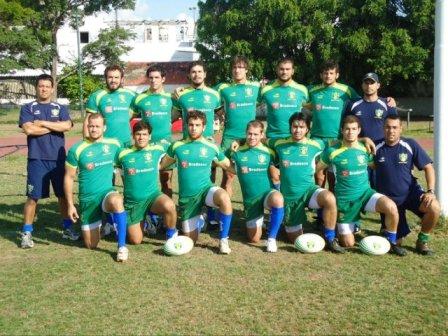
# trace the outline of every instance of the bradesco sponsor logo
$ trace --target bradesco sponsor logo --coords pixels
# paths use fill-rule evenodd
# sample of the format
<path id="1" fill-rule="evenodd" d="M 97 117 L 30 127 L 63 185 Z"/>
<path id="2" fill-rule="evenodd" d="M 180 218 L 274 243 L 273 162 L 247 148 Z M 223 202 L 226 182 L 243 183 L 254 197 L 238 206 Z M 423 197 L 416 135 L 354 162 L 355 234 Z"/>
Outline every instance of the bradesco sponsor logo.
<path id="1" fill-rule="evenodd" d="M 182 168 L 195 167 L 206 167 L 210 165 L 206 163 L 197 162 L 193 162 L 183 161 L 181 162 L 181 166 Z"/>
<path id="2" fill-rule="evenodd" d="M 93 170 L 95 168 L 106 165 L 112 165 L 113 161 L 111 160 L 107 161 L 95 163 L 93 163 L 91 162 L 86 164 L 86 169 L 89 170 Z"/>
<path id="3" fill-rule="evenodd" d="M 343 177 L 350 176 L 355 176 L 359 175 L 366 174 L 366 170 L 360 170 L 352 171 L 345 170 L 341 171 L 341 176 L 345 176 Z"/>

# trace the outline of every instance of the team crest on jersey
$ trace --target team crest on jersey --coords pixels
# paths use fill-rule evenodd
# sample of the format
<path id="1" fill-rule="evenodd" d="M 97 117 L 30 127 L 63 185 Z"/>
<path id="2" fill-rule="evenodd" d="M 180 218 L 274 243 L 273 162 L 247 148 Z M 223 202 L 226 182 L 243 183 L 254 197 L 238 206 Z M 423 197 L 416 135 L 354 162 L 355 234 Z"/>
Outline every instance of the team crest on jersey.
<path id="1" fill-rule="evenodd" d="M 303 146 L 299 148 L 299 151 L 300 155 L 304 156 L 308 155 L 308 147 Z"/>
<path id="2" fill-rule="evenodd" d="M 162 106 L 166 106 L 167 104 L 167 99 L 165 98 L 160 98 L 160 103 Z"/>
<path id="3" fill-rule="evenodd" d="M 360 164 L 364 164 L 365 162 L 365 156 L 363 155 L 359 155 L 358 154 L 357 159 L 359 163 Z"/>
<path id="4" fill-rule="evenodd" d="M 249 170 L 247 166 L 243 166 L 241 167 L 241 171 L 244 175 L 245 174 L 249 173 Z"/>
<path id="5" fill-rule="evenodd" d="M 385 112 L 381 109 L 376 109 L 375 112 L 375 118 L 382 118 L 382 117 L 384 113 Z"/>
<path id="6" fill-rule="evenodd" d="M 229 108 L 231 109 L 235 109 L 237 106 L 235 105 L 237 104 L 233 102 L 229 104 Z"/>
<path id="7" fill-rule="evenodd" d="M 125 103 L 126 101 L 126 99 L 124 95 L 122 94 L 120 94 L 119 97 L 120 103 Z"/>
<path id="8" fill-rule="evenodd" d="M 201 147 L 200 150 L 200 157 L 206 157 L 208 152 L 207 148 L 205 147 Z"/>
<path id="9" fill-rule="evenodd" d="M 113 112 L 113 107 L 111 106 L 106 106 L 104 110 L 106 113 L 110 113 Z"/>
<path id="10" fill-rule="evenodd" d="M 253 95 L 253 91 L 252 88 L 246 88 L 245 91 L 246 96 L 251 96 Z"/>
<path id="11" fill-rule="evenodd" d="M 341 95 L 337 92 L 334 92 L 332 95 L 332 100 L 339 100 L 340 96 Z"/>
<path id="12" fill-rule="evenodd" d="M 282 163 L 284 167 L 289 167 L 290 163 L 290 161 L 288 160 L 282 160 Z"/>
<path id="13" fill-rule="evenodd" d="M 296 99 L 296 93 L 292 91 L 288 93 L 289 100 L 290 99 L 292 100 Z"/>
<path id="14" fill-rule="evenodd" d="M 279 103 L 272 103 L 271 105 L 273 109 L 279 109 L 280 105 Z"/>
<path id="15" fill-rule="evenodd" d="M 34 190 L 34 186 L 32 184 L 28 184 L 27 187 L 28 193 L 30 193 Z"/>
<path id="16" fill-rule="evenodd" d="M 51 110 L 51 114 L 54 118 L 55 117 L 59 116 L 59 109 L 53 109 Z"/>
<path id="17" fill-rule="evenodd" d="M 188 166 L 188 162 L 186 161 L 182 161 L 181 164 L 182 168 L 187 168 Z"/>
<path id="18" fill-rule="evenodd" d="M 261 164 L 265 163 L 266 159 L 266 156 L 261 154 L 259 155 L 258 156 L 258 162 Z"/>
<path id="19" fill-rule="evenodd" d="M 205 103 L 209 103 L 211 99 L 212 98 L 208 95 L 204 95 L 204 101 Z"/>
<path id="20" fill-rule="evenodd" d="M 400 153 L 399 155 L 399 159 L 400 163 L 406 163 L 408 158 L 408 154 L 406 153 Z"/>
<path id="21" fill-rule="evenodd" d="M 152 154 L 150 153 L 145 153 L 144 157 L 147 162 L 148 162 L 152 160 Z"/>
<path id="22" fill-rule="evenodd" d="M 104 146 L 103 144 L 102 150 L 104 154 L 109 154 L 110 152 L 110 146 L 106 144 Z"/>
<path id="23" fill-rule="evenodd" d="M 135 175 L 136 173 L 136 169 L 134 168 L 129 168 L 127 171 L 128 175 Z"/>
<path id="24" fill-rule="evenodd" d="M 95 165 L 94 167 L 94 163 L 87 163 L 86 165 L 86 169 L 90 171 L 94 169 Z"/>

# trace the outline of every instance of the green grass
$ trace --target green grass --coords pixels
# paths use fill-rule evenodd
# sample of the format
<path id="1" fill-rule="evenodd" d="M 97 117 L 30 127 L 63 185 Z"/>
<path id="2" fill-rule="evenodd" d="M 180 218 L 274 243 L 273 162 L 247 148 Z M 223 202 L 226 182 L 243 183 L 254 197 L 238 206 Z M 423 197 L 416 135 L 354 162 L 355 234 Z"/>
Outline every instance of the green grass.
<path id="1" fill-rule="evenodd" d="M 83 248 L 81 242 L 69 242 L 61 240 L 57 203 L 54 197 L 40 203 L 34 234 L 36 245 L 31 251 L 18 248 L 18 231 L 21 225 L 26 175 L 25 156 L 11 155 L 0 160 L 0 335 L 40 334 L 232 334 L 394 335 L 443 335 L 448 328 L 445 315 L 448 308 L 448 249 L 447 224 L 443 221 L 432 237 L 431 245 L 438 253 L 429 259 L 412 252 L 418 229 L 416 216 L 409 216 L 414 231 L 403 243 L 410 253 L 405 259 L 389 255 L 377 257 L 363 255 L 356 247 L 343 256 L 324 252 L 313 255 L 299 254 L 285 239 L 284 232 L 280 234 L 279 251 L 275 254 L 264 253 L 263 244 L 246 244 L 240 191 L 236 183 L 233 198 L 235 213 L 231 238 L 232 255 L 224 256 L 218 254 L 216 232 L 201 234 L 198 244 L 188 256 L 168 257 L 162 254 L 163 236 L 145 238 L 142 245 L 130 247 L 130 261 L 124 264 L 113 262 L 117 244 L 112 240 L 102 240 L 98 250 L 92 251 Z M 379 228 L 378 215 L 368 215 L 363 222 L 364 234 L 375 234 Z M 313 224 L 307 224 L 306 231 L 313 232 Z"/>

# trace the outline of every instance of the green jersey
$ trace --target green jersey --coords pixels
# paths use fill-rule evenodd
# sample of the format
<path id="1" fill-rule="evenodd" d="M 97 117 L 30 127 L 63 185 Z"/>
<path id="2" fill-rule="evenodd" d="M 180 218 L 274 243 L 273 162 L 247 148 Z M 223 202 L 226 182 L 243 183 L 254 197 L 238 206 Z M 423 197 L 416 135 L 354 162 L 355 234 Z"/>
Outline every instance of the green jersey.
<path id="1" fill-rule="evenodd" d="M 189 138 L 179 141 L 174 142 L 167 150 L 167 155 L 172 158 L 177 160 L 179 192 L 179 197 L 190 197 L 198 194 L 208 187 L 213 186 L 210 178 L 212 161 L 216 161 L 220 162 L 228 160 L 216 145 L 201 137 L 200 139 L 192 140 Z"/>
<path id="2" fill-rule="evenodd" d="M 149 145 L 141 150 L 134 147 L 121 150 L 118 156 L 117 166 L 121 167 L 123 172 L 124 194 L 125 201 L 139 201 L 144 200 L 155 192 L 160 191 L 160 188 L 158 183 L 159 171 L 159 163 L 164 153 L 163 147 L 159 145 Z"/>
<path id="3" fill-rule="evenodd" d="M 264 87 L 261 91 L 260 100 L 266 104 L 267 112 L 267 130 L 266 134 L 268 138 L 284 138 L 290 136 L 289 119 L 292 114 L 296 112 L 300 112 L 304 103 L 308 100 L 308 91 L 306 87 L 293 81 L 292 81 L 287 85 L 283 85 L 277 80 L 272 83 Z"/>
<path id="4" fill-rule="evenodd" d="M 130 90 L 122 88 L 112 91 L 104 89 L 99 90 L 91 94 L 88 99 L 86 107 L 86 111 L 90 113 L 101 113 L 105 120 L 106 128 L 104 136 L 110 138 L 114 138 L 120 141 L 123 146 L 131 142 L 131 133 L 129 121 L 133 113 L 133 106 L 136 94 L 136 93 Z"/>
<path id="5" fill-rule="evenodd" d="M 304 194 L 309 188 L 315 184 L 314 176 L 315 170 L 315 161 L 317 156 L 322 152 L 324 145 L 322 141 L 305 138 L 298 142 L 289 137 L 284 139 L 276 139 L 269 140 L 269 146 L 274 149 L 277 156 L 280 171 L 280 175 L 281 185 L 280 183 L 281 192 L 286 199 L 296 199 Z"/>
<path id="6" fill-rule="evenodd" d="M 153 93 L 148 90 L 147 92 L 139 94 L 135 100 L 135 113 L 144 121 L 152 126 L 151 141 L 153 142 L 157 142 L 163 139 L 167 140 L 171 140 L 171 112 L 173 104 L 172 103 L 171 94 L 163 92 L 159 93 Z"/>
<path id="7" fill-rule="evenodd" d="M 220 101 L 220 96 L 218 92 L 208 87 L 199 88 L 187 87 L 179 94 L 179 98 L 174 101 L 174 107 L 182 112 L 183 126 L 183 134 L 184 138 L 188 137 L 187 115 L 189 111 L 196 110 L 203 112 L 206 116 L 207 121 L 203 136 L 206 137 L 213 137 L 214 133 L 213 129 L 214 121 L 214 112 L 221 106 Z"/>
<path id="8" fill-rule="evenodd" d="M 311 137 L 332 138 L 337 138 L 339 134 L 341 124 L 341 120 L 346 104 L 352 99 L 359 98 L 359 96 L 354 89 L 346 85 L 338 83 L 328 86 L 322 84 L 309 87 L 309 101 L 312 105 L 312 118 Z"/>
<path id="9" fill-rule="evenodd" d="M 336 176 L 335 193 L 337 198 L 343 200 L 357 200 L 370 186 L 367 168 L 373 161 L 373 156 L 367 153 L 367 151 L 364 145 L 358 142 L 352 147 L 347 147 L 340 143 L 337 144 L 326 149 L 321 156 L 321 160 L 327 165 L 331 165 Z"/>
<path id="10" fill-rule="evenodd" d="M 271 180 L 269 174 L 269 167 L 273 163 L 275 155 L 273 151 L 262 144 L 255 147 L 250 147 L 246 145 L 241 146 L 237 151 L 232 154 L 232 159 L 235 163 L 235 167 L 241 187 L 244 201 L 248 201 L 261 195 L 272 189 L 271 188 Z"/>
<path id="11" fill-rule="evenodd" d="M 66 165 L 73 168 L 77 168 L 78 172 L 79 192 L 79 200 L 88 200 L 97 195 L 113 188 L 112 181 L 114 167 L 114 163 L 118 155 L 121 145 L 116 139 L 103 138 L 103 139 L 92 143 L 88 140 L 84 140 L 77 143 L 69 149 L 66 160 Z"/>
<path id="12" fill-rule="evenodd" d="M 249 82 L 249 81 L 243 84 L 231 83 L 229 84 L 225 83 L 219 84 L 216 88 L 220 94 L 225 113 L 225 118 L 224 137 L 238 139 L 245 138 L 246 128 L 248 122 L 255 119 L 256 115 L 256 108 L 260 89 L 259 82 Z"/>

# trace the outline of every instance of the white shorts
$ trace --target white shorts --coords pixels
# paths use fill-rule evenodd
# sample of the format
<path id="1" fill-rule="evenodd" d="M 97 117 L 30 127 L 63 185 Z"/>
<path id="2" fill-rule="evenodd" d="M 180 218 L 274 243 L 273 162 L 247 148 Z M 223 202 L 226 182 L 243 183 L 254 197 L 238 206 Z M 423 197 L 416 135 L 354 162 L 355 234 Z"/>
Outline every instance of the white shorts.
<path id="1" fill-rule="evenodd" d="M 214 203 L 214 202 L 213 198 L 215 193 L 222 188 L 215 186 L 214 186 L 210 188 L 206 196 L 205 200 L 205 204 L 210 207 L 217 208 L 219 207 Z"/>
<path id="2" fill-rule="evenodd" d="M 319 209 L 320 207 L 318 204 L 317 199 L 318 195 L 322 192 L 326 190 L 327 189 L 322 188 L 318 188 L 313 194 L 310 199 L 308 204 L 308 208 L 311 209 Z"/>
<path id="3" fill-rule="evenodd" d="M 101 227 L 102 223 L 101 221 L 99 221 L 89 224 L 81 225 L 81 230 L 84 231 L 91 231 Z"/>
<path id="4" fill-rule="evenodd" d="M 256 218 L 248 221 L 246 221 L 246 228 L 249 229 L 258 228 L 262 227 L 264 219 L 264 216 L 261 216 Z"/>
<path id="5" fill-rule="evenodd" d="M 289 226 L 285 226 L 285 231 L 288 233 L 292 233 L 303 230 L 303 228 L 302 224 L 297 224 L 299 225 Z"/>
<path id="6" fill-rule="evenodd" d="M 113 190 L 109 192 L 104 196 L 104 197 L 101 204 L 101 208 L 103 212 L 108 213 L 110 212 L 106 211 L 105 204 L 106 200 L 108 197 L 110 195 L 114 193 L 118 193 L 118 191 Z"/>
<path id="7" fill-rule="evenodd" d="M 204 222 L 204 218 L 202 214 L 189 219 L 182 221 L 182 231 L 185 233 L 192 232 L 196 230 L 199 230 L 203 226 Z"/>

